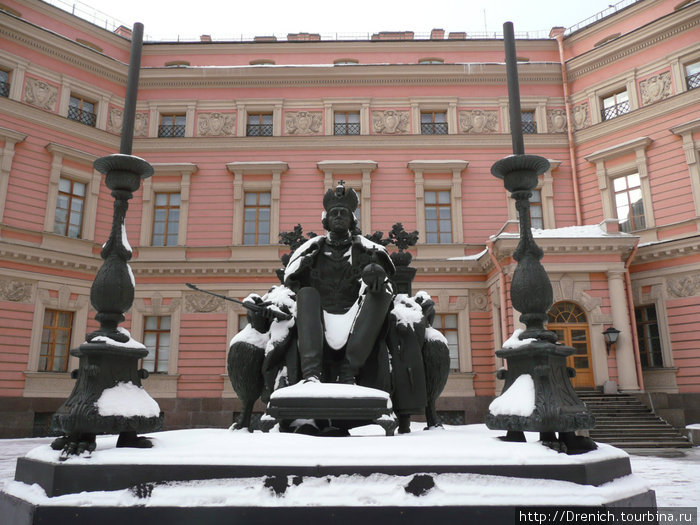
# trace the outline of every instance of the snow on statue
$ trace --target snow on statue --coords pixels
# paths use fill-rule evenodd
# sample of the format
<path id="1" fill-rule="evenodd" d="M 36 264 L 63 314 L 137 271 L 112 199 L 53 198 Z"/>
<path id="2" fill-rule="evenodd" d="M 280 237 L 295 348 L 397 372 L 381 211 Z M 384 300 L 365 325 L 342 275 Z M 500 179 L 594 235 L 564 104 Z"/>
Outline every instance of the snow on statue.
<path id="1" fill-rule="evenodd" d="M 243 404 L 243 410 L 235 428 L 249 428 L 253 405 L 260 396 L 267 403 L 273 391 L 302 381 L 308 383 L 337 383 L 369 387 L 390 393 L 394 411 L 399 418 L 399 432 L 409 432 L 410 415 L 426 413 L 429 428 L 439 424 L 435 410 L 435 401 L 444 388 L 449 371 L 449 353 L 446 341 L 431 325 L 435 315 L 434 303 L 424 291 L 413 297 L 396 291 L 395 266 L 385 247 L 360 235 L 354 213 L 359 202 L 355 190 L 345 188 L 342 181 L 335 190 L 328 190 L 323 199 L 324 211 L 322 223 L 328 234 L 310 238 L 293 252 L 280 276 L 283 285 L 274 287 L 264 295 L 251 294 L 243 301 L 255 307 L 248 309 L 249 325 L 232 339 L 228 359 L 228 371 L 233 387 Z M 351 427 L 349 423 L 330 422 L 345 431 Z"/>

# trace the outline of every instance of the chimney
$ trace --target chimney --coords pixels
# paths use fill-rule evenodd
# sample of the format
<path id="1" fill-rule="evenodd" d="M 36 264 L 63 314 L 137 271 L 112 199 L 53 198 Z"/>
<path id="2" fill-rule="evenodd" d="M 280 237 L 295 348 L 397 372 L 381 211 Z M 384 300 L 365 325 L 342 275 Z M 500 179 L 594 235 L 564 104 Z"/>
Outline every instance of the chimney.
<path id="1" fill-rule="evenodd" d="M 431 32 L 431 40 L 440 40 L 444 39 L 445 32 L 444 29 L 433 29 Z"/>
<path id="2" fill-rule="evenodd" d="M 466 36 L 466 32 L 450 32 L 448 38 L 450 39 L 461 40 L 465 40 L 467 35 Z"/>
<path id="3" fill-rule="evenodd" d="M 116 30 L 115 28 L 114 33 L 125 38 L 130 39 L 131 39 L 132 33 L 132 29 L 129 28 L 123 25 L 120 25 Z"/>
<path id="4" fill-rule="evenodd" d="M 201 35 L 200 38 L 200 42 L 212 42 L 212 40 L 211 35 Z"/>

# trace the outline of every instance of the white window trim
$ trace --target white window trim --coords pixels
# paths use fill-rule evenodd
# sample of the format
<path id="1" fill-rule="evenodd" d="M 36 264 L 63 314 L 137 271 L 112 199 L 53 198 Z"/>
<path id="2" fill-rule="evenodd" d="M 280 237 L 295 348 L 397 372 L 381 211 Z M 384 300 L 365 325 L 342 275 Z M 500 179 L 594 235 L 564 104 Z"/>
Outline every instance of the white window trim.
<path id="1" fill-rule="evenodd" d="M 25 140 L 27 135 L 4 127 L 0 127 L 0 141 L 5 142 L 0 152 L 0 222 L 4 221 L 3 220 L 11 169 L 15 151 L 15 145 Z"/>
<path id="2" fill-rule="evenodd" d="M 682 147 L 685 154 L 695 207 L 696 216 L 700 216 L 700 140 L 694 142 L 693 134 L 700 131 L 700 118 L 669 129 L 672 133 L 682 138 Z"/>
<path id="3" fill-rule="evenodd" d="M 249 162 L 235 162 L 227 163 L 227 169 L 234 175 L 233 184 L 234 191 L 233 214 L 233 229 L 232 242 L 234 246 L 243 246 L 244 210 L 244 197 L 246 191 L 270 191 L 271 195 L 270 214 L 270 245 L 275 246 L 279 235 L 280 199 L 281 175 L 288 170 L 288 164 L 282 161 L 266 161 L 258 162 L 253 161 Z M 245 175 L 271 175 L 270 180 L 246 180 Z"/>
<path id="4" fill-rule="evenodd" d="M 273 99 L 253 99 L 255 100 L 238 101 L 236 106 L 238 115 L 237 124 L 237 137 L 247 137 L 248 114 L 252 113 L 271 113 L 273 118 L 273 137 L 281 136 L 283 127 L 282 120 L 282 114 L 283 102 L 281 99 L 277 100 Z M 269 139 L 269 137 L 261 136 L 252 138 Z"/>
<path id="5" fill-rule="evenodd" d="M 358 161 L 351 160 L 345 161 L 340 160 L 336 161 L 325 160 L 317 163 L 318 169 L 324 173 L 324 192 L 333 188 L 341 176 L 361 173 L 362 176 L 360 180 L 350 180 L 346 181 L 346 186 L 361 192 L 360 217 L 363 233 L 373 233 L 371 218 L 371 173 L 377 168 L 378 164 L 374 161 L 370 160 Z"/>
<path id="6" fill-rule="evenodd" d="M 592 125 L 604 122 L 608 122 L 616 119 L 603 120 L 601 111 L 603 107 L 602 100 L 612 95 L 623 91 L 627 91 L 629 104 L 630 108 L 628 114 L 639 108 L 639 103 L 635 80 L 632 71 L 621 77 L 617 77 L 604 84 L 598 85 L 588 91 L 588 96 L 589 106 L 591 114 L 589 115 Z"/>
<path id="7" fill-rule="evenodd" d="M 613 191 L 611 181 L 616 178 L 634 173 L 638 173 L 640 177 L 640 182 L 644 207 L 645 229 L 637 231 L 651 230 L 655 228 L 655 221 L 653 213 L 653 206 L 646 159 L 646 149 L 653 141 L 648 137 L 638 137 L 638 138 L 598 151 L 584 157 L 588 161 L 595 164 L 602 201 L 604 218 L 618 220 Z M 630 154 L 634 154 L 634 160 L 610 168 L 606 167 L 606 161 Z"/>
<path id="8" fill-rule="evenodd" d="M 61 176 L 86 184 L 86 190 L 81 229 L 81 236 L 79 240 L 94 241 L 97 208 L 101 179 L 101 174 L 91 166 L 98 157 L 96 155 L 51 142 L 45 147 L 52 155 L 46 210 L 44 225 L 44 232 L 53 235 L 59 183 Z M 88 165 L 84 171 L 63 165 L 63 158 Z M 62 240 L 67 238 L 61 235 Z"/>
<path id="9" fill-rule="evenodd" d="M 69 358 L 66 372 L 44 372 L 38 370 L 45 313 L 49 309 L 73 312 L 73 323 L 69 349 L 76 348 L 85 341 L 87 326 L 89 302 L 89 289 L 46 282 L 38 282 L 32 330 L 30 338 L 30 346 L 24 391 L 24 397 L 67 397 L 75 384 L 75 380 L 71 378 L 71 372 L 78 367 L 79 359 L 71 355 Z M 72 299 L 71 296 L 76 294 L 76 298 Z"/>
<path id="10" fill-rule="evenodd" d="M 441 289 L 428 292 L 436 303 L 435 310 L 437 314 L 457 314 L 458 343 L 459 373 L 469 373 L 473 372 L 472 354 L 470 330 L 470 325 L 469 296 L 457 296 L 455 301 L 451 301 L 451 297 L 454 297 L 454 292 L 447 289 Z M 451 373 L 456 373 L 458 370 L 451 370 Z"/>
<path id="11" fill-rule="evenodd" d="M 526 96 L 521 98 L 521 112 L 533 111 L 537 130 L 536 134 L 546 133 L 547 128 L 547 119 L 546 117 L 547 97 L 536 97 Z M 509 103 L 508 98 L 502 97 L 498 99 L 500 110 L 503 133 L 509 134 L 511 132 L 510 125 Z"/>
<path id="12" fill-rule="evenodd" d="M 687 65 L 700 61 L 700 50 L 695 50 L 691 52 L 671 59 L 671 69 L 676 89 L 676 93 L 681 93 L 689 91 L 687 87 L 685 69 Z M 695 49 L 696 45 L 692 48 Z"/>
<path id="13" fill-rule="evenodd" d="M 360 135 L 369 135 L 371 130 L 370 123 L 370 102 L 368 99 L 364 100 L 352 99 L 324 99 L 324 117 L 325 123 L 324 134 L 328 136 L 333 136 L 335 120 L 334 116 L 336 111 L 340 112 L 351 111 L 359 112 L 360 116 Z"/>
<path id="14" fill-rule="evenodd" d="M 665 288 L 664 284 L 651 284 L 649 293 L 642 293 L 642 289 L 645 285 L 641 283 L 634 283 L 633 287 L 634 303 L 634 308 L 650 305 L 654 305 L 656 310 L 657 322 L 662 349 L 662 354 L 663 368 L 672 368 L 674 365 L 670 334 L 668 328 L 668 320 L 664 290 Z"/>
<path id="15" fill-rule="evenodd" d="M 553 181 L 552 171 L 556 169 L 561 165 L 561 161 L 549 159 L 550 167 L 546 172 L 539 177 L 537 187 L 534 189 L 540 190 L 542 202 L 543 218 L 543 225 L 544 229 L 552 229 L 556 228 L 554 208 Z M 515 200 L 506 195 L 508 206 L 508 219 L 517 222 L 518 218 L 517 212 L 515 206 Z"/>
<path id="16" fill-rule="evenodd" d="M 106 130 L 107 126 L 108 112 L 108 108 L 110 100 L 110 95 L 90 87 L 85 83 L 71 80 L 63 76 L 58 109 L 58 114 L 67 117 L 69 107 L 70 97 L 75 96 L 83 98 L 95 104 L 96 123 L 94 127 L 97 129 Z"/>
<path id="17" fill-rule="evenodd" d="M 3 56 L 0 56 L 0 65 L 4 69 L 9 70 L 10 74 L 10 90 L 8 96 L 9 99 L 21 102 L 24 85 L 25 74 L 30 63 L 26 60 L 10 54 L 3 52 Z"/>
<path id="18" fill-rule="evenodd" d="M 452 244 L 459 244 L 464 243 L 462 201 L 462 173 L 468 166 L 469 162 L 464 160 L 413 160 L 408 163 L 408 168 L 414 172 L 416 204 L 416 219 L 417 227 L 421 237 L 421 242 L 425 244 L 426 221 L 425 216 L 425 190 L 450 190 L 451 201 L 452 235 Z M 423 175 L 432 173 L 451 173 L 452 177 L 448 179 L 432 179 L 426 180 Z"/>
<path id="19" fill-rule="evenodd" d="M 140 291 L 142 292 L 137 292 L 131 311 L 131 329 L 132 337 L 144 339 L 144 318 L 148 316 L 171 316 L 169 357 L 167 374 L 150 374 L 148 378 L 142 381 L 144 388 L 153 396 L 163 398 L 173 398 L 177 396 L 178 363 L 181 313 L 181 297 L 172 297 L 168 305 L 164 304 L 163 297 L 158 293 Z M 146 298 L 151 299 L 150 304 L 146 304 Z"/>
<path id="20" fill-rule="evenodd" d="M 158 130 L 161 120 L 161 115 L 168 114 L 185 114 L 186 118 L 185 129 L 185 137 L 195 137 L 195 118 L 196 104 L 190 102 L 176 101 L 166 103 L 162 102 L 149 104 L 149 126 L 148 137 L 159 138 L 164 138 L 158 136 Z"/>
<path id="21" fill-rule="evenodd" d="M 180 193 L 180 210 L 178 228 L 178 247 L 187 246 L 187 225 L 189 212 L 190 178 L 198 169 L 198 165 L 191 163 L 153 163 L 154 172 L 153 176 L 143 180 L 143 191 L 142 196 L 143 202 L 142 211 L 139 256 L 144 248 L 157 250 L 164 254 L 163 248 L 167 249 L 172 247 L 152 246 L 153 223 L 155 211 L 155 194 L 163 192 Z M 162 177 L 171 177 L 180 176 L 178 181 L 166 181 L 158 180 Z"/>

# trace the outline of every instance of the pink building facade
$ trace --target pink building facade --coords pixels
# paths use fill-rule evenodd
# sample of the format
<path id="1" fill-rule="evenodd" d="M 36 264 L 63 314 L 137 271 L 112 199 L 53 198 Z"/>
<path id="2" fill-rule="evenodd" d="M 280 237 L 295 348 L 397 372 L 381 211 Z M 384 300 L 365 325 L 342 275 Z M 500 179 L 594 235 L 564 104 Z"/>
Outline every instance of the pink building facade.
<path id="1" fill-rule="evenodd" d="M 188 290 L 185 281 L 238 299 L 273 286 L 285 246 L 277 244 L 278 234 L 301 224 L 305 232 L 321 232 L 322 193 L 341 179 L 359 192 L 362 232 L 389 231 L 397 221 L 421 235 L 412 251 L 418 272 L 413 288 L 429 292 L 436 301 L 437 324 L 451 343 L 452 373 L 438 407 L 448 422 L 480 422 L 488 403 L 502 388 L 494 373 L 502 364 L 493 354 L 520 324 L 508 296 L 517 236 L 516 212 L 501 182 L 489 174 L 492 163 L 511 153 L 503 42 L 435 31 L 424 40 L 409 33 L 380 33 L 365 41 L 325 40 L 314 34 L 289 34 L 286 39 L 260 38 L 243 42 L 145 42 L 133 150 L 156 169 L 130 202 L 126 228 L 134 253 L 131 265 L 136 281 L 136 299 L 124 327 L 152 350 L 143 367 L 153 372 L 143 384 L 166 412 L 166 427 L 227 426 L 240 406 L 225 375 L 228 342 L 243 324 L 244 309 Z M 526 151 L 549 158 L 551 166 L 533 195 L 531 216 L 556 296 L 548 325 L 577 350 L 570 363 L 577 371 L 574 386 L 583 389 L 617 388 L 653 402 L 658 413 L 677 426 L 700 422 L 700 73 L 700 3 L 643 0 L 574 32 L 555 27 L 549 38 L 517 41 Z M 128 30 L 107 31 L 38 0 L 5 0 L 0 9 L 0 407 L 4 422 L 0 437 L 42 434 L 50 415 L 71 392 L 77 359 L 68 355 L 96 325 L 88 294 L 112 220 L 112 199 L 92 161 L 118 151 L 130 41 Z M 618 342 L 608 349 L 601 332 L 611 326 L 621 331 Z"/>

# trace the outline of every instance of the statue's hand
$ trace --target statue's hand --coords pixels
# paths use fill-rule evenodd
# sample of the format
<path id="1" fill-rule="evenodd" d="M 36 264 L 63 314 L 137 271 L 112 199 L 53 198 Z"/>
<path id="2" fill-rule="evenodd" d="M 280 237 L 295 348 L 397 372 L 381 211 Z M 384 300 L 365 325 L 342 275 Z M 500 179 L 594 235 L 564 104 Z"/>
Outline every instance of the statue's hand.
<path id="1" fill-rule="evenodd" d="M 267 307 L 272 303 L 268 302 L 263 302 L 259 296 L 252 296 L 252 302 L 258 306 L 263 307 L 256 311 L 248 310 L 247 313 L 247 318 L 249 322 L 255 330 L 261 333 L 265 333 L 269 330 L 273 315 L 272 311 Z"/>
<path id="2" fill-rule="evenodd" d="M 372 293 L 378 293 L 382 291 L 384 287 L 384 283 L 386 279 L 386 272 L 378 263 L 371 263 L 366 265 L 362 273 L 362 278 L 366 285 L 369 292 Z"/>

